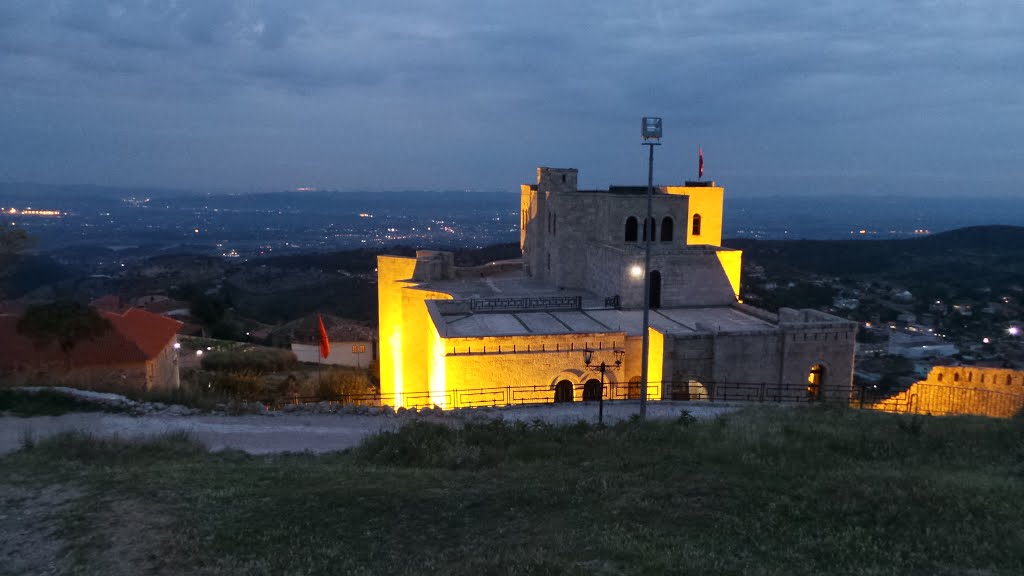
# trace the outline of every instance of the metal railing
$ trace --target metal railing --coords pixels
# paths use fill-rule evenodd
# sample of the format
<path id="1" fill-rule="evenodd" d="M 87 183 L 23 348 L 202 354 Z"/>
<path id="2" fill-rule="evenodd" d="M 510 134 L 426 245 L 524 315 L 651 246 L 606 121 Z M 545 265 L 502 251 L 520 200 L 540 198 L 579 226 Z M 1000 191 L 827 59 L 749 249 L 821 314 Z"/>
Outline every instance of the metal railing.
<path id="1" fill-rule="evenodd" d="M 648 401 L 668 400 L 679 402 L 797 403 L 838 402 L 857 408 L 888 412 L 943 415 L 952 414 L 974 414 L 998 417 L 1009 417 L 1024 411 L 1024 394 L 980 389 L 933 385 L 915 385 L 911 390 L 888 394 L 880 394 L 869 386 L 856 386 L 845 396 L 828 387 L 821 393 L 803 383 L 769 383 L 665 381 L 648 383 Z M 589 379 L 582 383 L 506 386 L 448 389 L 443 391 L 394 394 L 347 394 L 331 396 L 285 396 L 260 400 L 271 409 L 280 409 L 287 405 L 326 402 L 339 405 L 371 406 L 460 407 L 496 407 L 535 404 L 560 404 L 572 402 L 598 402 L 600 389 L 595 380 Z M 606 384 L 603 391 L 605 402 L 635 401 L 640 399 L 639 383 L 615 382 Z"/>
<path id="2" fill-rule="evenodd" d="M 470 300 L 470 309 L 474 312 L 503 312 L 526 311 L 563 310 L 578 310 L 582 308 L 582 296 L 551 296 L 549 297 L 487 298 Z"/>

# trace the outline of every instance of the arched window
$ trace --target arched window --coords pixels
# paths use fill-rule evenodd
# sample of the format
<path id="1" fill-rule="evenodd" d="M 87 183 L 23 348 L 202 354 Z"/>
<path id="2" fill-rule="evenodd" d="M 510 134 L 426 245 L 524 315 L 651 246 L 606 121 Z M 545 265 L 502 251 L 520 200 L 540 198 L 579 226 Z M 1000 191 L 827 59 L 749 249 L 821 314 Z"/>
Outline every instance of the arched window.
<path id="1" fill-rule="evenodd" d="M 672 218 L 668 216 L 663 218 L 661 226 L 661 242 L 671 242 L 673 239 L 673 229 L 674 223 Z"/>
<path id="2" fill-rule="evenodd" d="M 941 372 L 937 374 L 937 381 L 942 382 L 943 380 L 943 372 L 942 374 Z"/>
<path id="3" fill-rule="evenodd" d="M 646 241 L 649 237 L 652 242 L 657 240 L 656 228 L 655 224 L 655 220 L 653 217 L 649 219 L 645 219 L 643 230 L 643 239 Z M 650 230 L 650 236 L 648 236 L 648 230 Z"/>
<path id="4" fill-rule="evenodd" d="M 958 373 L 954 373 L 954 382 L 959 382 L 960 380 L 960 374 Z"/>
<path id="5" fill-rule="evenodd" d="M 627 220 L 625 226 L 625 242 L 636 242 L 638 238 L 638 221 L 636 217 L 630 216 Z"/>
<path id="6" fill-rule="evenodd" d="M 699 236 L 701 233 L 701 217 L 699 214 L 695 214 L 692 219 L 692 236 Z"/>

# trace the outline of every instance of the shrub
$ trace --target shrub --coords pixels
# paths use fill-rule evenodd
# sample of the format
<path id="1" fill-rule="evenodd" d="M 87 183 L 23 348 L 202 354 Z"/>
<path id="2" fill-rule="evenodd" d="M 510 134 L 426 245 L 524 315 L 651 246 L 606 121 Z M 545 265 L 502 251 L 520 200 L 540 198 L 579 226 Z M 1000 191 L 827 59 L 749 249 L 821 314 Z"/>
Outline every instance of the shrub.
<path id="1" fill-rule="evenodd" d="M 297 359 L 294 353 L 288 350 L 268 349 L 258 349 L 246 351 L 211 351 L 204 355 L 201 361 L 203 369 L 213 371 L 238 372 L 243 371 L 261 373 L 289 370 L 297 366 Z"/>
<path id="2" fill-rule="evenodd" d="M 227 372 L 218 374 L 214 382 L 217 391 L 225 396 L 236 399 L 252 399 L 262 396 L 264 391 L 263 379 L 258 373 L 245 371 Z"/>
<path id="3" fill-rule="evenodd" d="M 319 396 L 327 398 L 362 396 L 372 395 L 374 391 L 369 376 L 364 372 L 358 372 L 338 370 L 331 370 L 321 373 L 319 383 Z"/>

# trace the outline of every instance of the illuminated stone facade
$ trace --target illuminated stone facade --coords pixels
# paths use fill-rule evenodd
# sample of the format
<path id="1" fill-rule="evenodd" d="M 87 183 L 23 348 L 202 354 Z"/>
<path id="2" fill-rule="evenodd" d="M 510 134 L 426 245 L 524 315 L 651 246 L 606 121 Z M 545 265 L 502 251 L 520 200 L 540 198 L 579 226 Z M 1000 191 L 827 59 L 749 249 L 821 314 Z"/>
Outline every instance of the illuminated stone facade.
<path id="1" fill-rule="evenodd" d="M 968 414 L 1007 418 L 1020 414 L 1024 408 L 1024 371 L 964 366 L 951 367 L 935 366 L 931 370 L 926 379 L 915 383 L 910 388 L 891 397 L 870 404 L 874 409 L 938 415 Z"/>
<path id="2" fill-rule="evenodd" d="M 606 190 L 578 190 L 576 169 L 539 168 L 536 183 L 521 187 L 521 259 L 471 268 L 455 267 L 451 253 L 422 251 L 414 258 L 380 256 L 378 261 L 382 402 L 408 406 L 437 404 L 446 407 L 551 401 L 593 399 L 600 392 L 598 371 L 584 365 L 582 350 L 594 350 L 593 364 L 613 365 L 616 350 L 624 351 L 623 365 L 605 373 L 606 398 L 637 397 L 641 367 L 644 239 L 651 232 L 651 337 L 648 392 L 651 399 L 750 397 L 751 390 L 764 395 L 848 401 L 851 393 L 855 323 L 815 311 L 782 309 L 777 315 L 743 305 L 738 298 L 742 252 L 721 247 L 723 188 L 707 182 L 655 188 L 652 222 L 646 222 L 646 187 L 611 187 Z"/>

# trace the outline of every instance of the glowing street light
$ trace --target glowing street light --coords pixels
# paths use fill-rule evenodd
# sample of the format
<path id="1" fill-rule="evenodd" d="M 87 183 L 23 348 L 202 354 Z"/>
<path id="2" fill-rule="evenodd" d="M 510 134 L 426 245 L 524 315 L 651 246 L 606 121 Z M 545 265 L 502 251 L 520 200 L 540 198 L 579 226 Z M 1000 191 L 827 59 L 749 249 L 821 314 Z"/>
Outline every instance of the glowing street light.
<path id="1" fill-rule="evenodd" d="M 633 265 L 630 269 L 630 276 L 636 279 L 643 277 L 643 268 L 639 265 Z"/>

